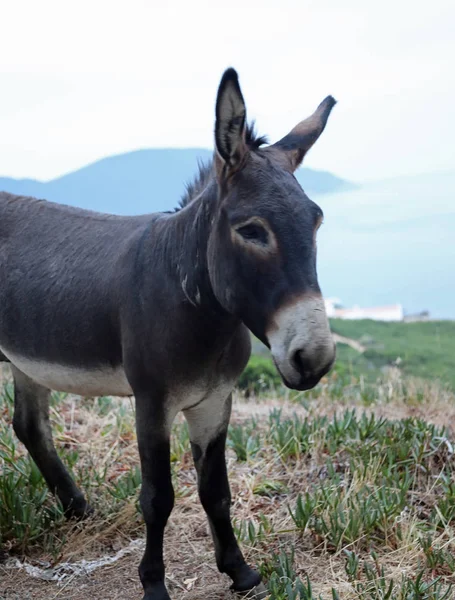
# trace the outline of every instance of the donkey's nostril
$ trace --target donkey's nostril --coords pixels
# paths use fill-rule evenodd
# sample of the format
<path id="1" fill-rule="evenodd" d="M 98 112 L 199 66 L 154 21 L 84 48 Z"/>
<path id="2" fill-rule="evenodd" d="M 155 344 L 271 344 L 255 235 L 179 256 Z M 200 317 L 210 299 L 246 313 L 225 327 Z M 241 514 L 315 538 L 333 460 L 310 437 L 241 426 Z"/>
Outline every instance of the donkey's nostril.
<path id="1" fill-rule="evenodd" d="M 293 354 L 291 358 L 291 361 L 295 369 L 300 373 L 302 373 L 304 369 L 304 366 L 302 358 L 302 354 L 301 350 L 296 350 Z"/>

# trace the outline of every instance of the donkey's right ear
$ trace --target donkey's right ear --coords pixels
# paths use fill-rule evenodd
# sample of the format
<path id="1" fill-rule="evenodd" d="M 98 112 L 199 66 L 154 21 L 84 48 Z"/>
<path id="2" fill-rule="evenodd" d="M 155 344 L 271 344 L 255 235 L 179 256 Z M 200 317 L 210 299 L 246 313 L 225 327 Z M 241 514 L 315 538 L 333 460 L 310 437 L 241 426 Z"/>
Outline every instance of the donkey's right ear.
<path id="1" fill-rule="evenodd" d="M 246 106 L 240 89 L 237 72 L 233 68 L 229 68 L 224 73 L 218 89 L 216 105 L 215 142 L 217 154 L 216 159 L 218 176 L 236 171 L 242 164 L 247 152 L 247 146 L 245 141 L 246 121 Z"/>

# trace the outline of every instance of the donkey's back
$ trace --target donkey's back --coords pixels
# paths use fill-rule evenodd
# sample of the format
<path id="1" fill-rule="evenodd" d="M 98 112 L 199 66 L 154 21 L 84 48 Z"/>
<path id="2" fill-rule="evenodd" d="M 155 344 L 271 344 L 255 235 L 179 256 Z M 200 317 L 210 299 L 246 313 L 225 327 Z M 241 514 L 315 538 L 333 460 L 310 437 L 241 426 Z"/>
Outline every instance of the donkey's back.
<path id="1" fill-rule="evenodd" d="M 86 254 L 97 245 L 97 240 L 114 240 L 115 244 L 110 248 L 119 247 L 126 237 L 155 221 L 165 213 L 158 213 L 135 216 L 121 216 L 106 214 L 36 198 L 16 195 L 0 191 L 0 247 L 4 252 L 5 244 L 13 244 L 20 241 L 20 245 L 25 251 L 34 244 L 40 249 L 42 255 L 51 250 L 55 253 L 63 256 L 71 253 L 75 254 L 89 244 Z M 26 240 L 29 244 L 25 244 L 24 236 L 31 236 Z"/>
<path id="2" fill-rule="evenodd" d="M 160 215 L 125 217 L 97 213 L 41 200 L 0 193 L 0 351 L 15 365 L 36 378 L 38 382 L 66 391 L 127 394 L 131 393 L 123 374 L 119 375 L 122 356 L 119 316 L 120 304 L 132 278 L 131 262 L 140 247 L 140 241 Z"/>

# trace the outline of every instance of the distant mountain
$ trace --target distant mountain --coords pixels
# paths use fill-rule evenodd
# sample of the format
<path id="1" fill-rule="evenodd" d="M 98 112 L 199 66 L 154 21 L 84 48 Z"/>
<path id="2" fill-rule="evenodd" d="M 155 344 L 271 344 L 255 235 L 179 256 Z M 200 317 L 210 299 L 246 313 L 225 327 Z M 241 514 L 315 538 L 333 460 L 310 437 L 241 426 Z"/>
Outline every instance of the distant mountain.
<path id="1" fill-rule="evenodd" d="M 40 190 L 44 190 L 46 184 L 36 180 L 30 179 L 17 179 L 2 177 L 0 177 L 0 191 L 5 191 L 16 194 L 29 196 L 29 195 L 41 197 L 42 191 Z"/>
<path id="2" fill-rule="evenodd" d="M 177 206 L 186 184 L 193 178 L 197 171 L 198 160 L 209 161 L 213 153 L 205 149 L 189 148 L 191 149 L 159 149 L 141 150 L 105 158 L 66 175 L 47 182 L 25 179 L 0 178 L 0 191 L 4 191 L 31 196 L 98 211 L 119 214 L 138 214 L 172 209 Z M 307 193 L 311 195 L 352 189 L 355 185 L 328 172 L 305 168 L 298 171 L 297 177 Z"/>

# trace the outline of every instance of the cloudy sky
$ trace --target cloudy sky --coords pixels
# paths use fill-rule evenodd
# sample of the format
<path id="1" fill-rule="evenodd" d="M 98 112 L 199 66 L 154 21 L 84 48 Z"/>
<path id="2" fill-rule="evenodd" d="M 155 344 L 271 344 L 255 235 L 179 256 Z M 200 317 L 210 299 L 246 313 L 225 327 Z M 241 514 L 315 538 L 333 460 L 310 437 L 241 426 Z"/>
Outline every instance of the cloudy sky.
<path id="1" fill-rule="evenodd" d="M 455 3 L 451 0 L 384 0 L 375 3 L 362 0 L 233 0 L 224 3 L 213 0 L 175 0 L 167 3 L 156 0 L 81 0 L 72 3 L 59 0 L 0 0 L 0 175 L 48 179 L 78 168 L 103 156 L 139 148 L 173 146 L 211 147 L 216 88 L 223 70 L 231 64 L 238 70 L 250 118 L 255 118 L 260 129 L 274 141 L 315 108 L 321 99 L 331 92 L 338 100 L 325 134 L 308 156 L 307 165 L 326 169 L 356 181 L 455 168 Z"/>

